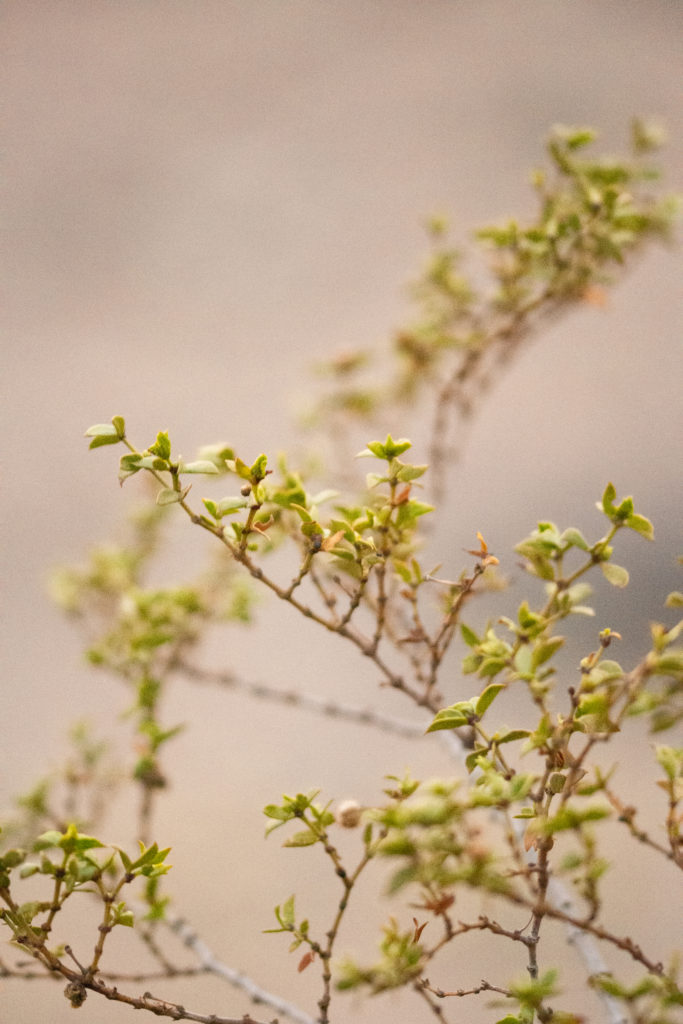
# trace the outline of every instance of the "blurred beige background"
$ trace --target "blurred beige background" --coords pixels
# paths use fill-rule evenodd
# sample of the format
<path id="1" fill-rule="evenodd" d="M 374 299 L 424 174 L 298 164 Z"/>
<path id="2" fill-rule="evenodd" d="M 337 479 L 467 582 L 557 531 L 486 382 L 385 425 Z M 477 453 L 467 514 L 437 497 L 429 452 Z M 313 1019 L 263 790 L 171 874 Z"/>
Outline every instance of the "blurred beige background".
<path id="1" fill-rule="evenodd" d="M 111 450 L 88 454 L 83 429 L 120 412 L 143 444 L 164 427 L 185 454 L 214 440 L 229 440 L 248 455 L 277 451 L 297 439 L 293 413 L 310 392 L 310 366 L 341 348 L 384 340 L 407 316 L 405 283 L 415 276 L 425 247 L 422 222 L 434 210 L 449 212 L 460 244 L 475 225 L 534 209 L 526 174 L 540 161 L 546 129 L 555 122 L 596 124 L 606 145 L 621 148 L 633 113 L 664 119 L 673 137 L 664 157 L 672 186 L 683 151 L 680 92 L 682 5 L 674 2 L 504 0 L 180 2 L 176 0 L 6 0 L 2 12 L 7 303 L 4 354 L 2 806 L 61 758 L 69 722 L 83 714 L 102 727 L 120 713 L 122 694 L 82 665 L 80 639 L 45 597 L 46 572 L 114 533 L 137 483 L 120 492 Z M 498 553 L 509 549 L 541 516 L 599 531 L 593 504 L 610 478 L 656 521 L 655 548 L 628 540 L 619 559 L 633 571 L 630 591 L 606 593 L 605 623 L 627 634 L 633 651 L 647 644 L 647 622 L 676 580 L 673 554 L 680 543 L 680 260 L 670 252 L 654 248 L 612 294 L 607 311 L 585 309 L 551 329 L 541 360 L 529 349 L 478 416 L 453 477 L 453 506 L 441 535 L 453 571 L 479 528 Z M 196 921 L 221 957 L 304 1003 L 317 991 L 312 971 L 298 978 L 280 937 L 262 937 L 275 903 L 327 883 L 312 850 L 297 854 L 263 842 L 259 808 L 284 792 L 320 784 L 327 795 L 376 800 L 384 771 L 447 772 L 445 753 L 430 740 L 412 744 L 326 722 L 310 734 L 311 718 L 179 684 L 170 695 L 168 721 L 193 720 L 176 746 L 185 768 L 160 814 L 159 841 L 174 846 L 176 907 Z M 349 701 L 374 703 L 375 678 L 341 644 L 302 634 L 283 611 L 265 607 L 255 631 L 215 638 L 212 659 L 276 684 L 291 685 L 288 666 L 306 650 L 302 685 Z M 48 982 L 0 986 L 0 1019 L 18 1023 L 71 1020 L 71 1009 Z M 214 982 L 200 990 L 156 985 L 199 1011 L 238 1015 L 249 1008 L 245 1000 Z M 404 1017 L 395 999 L 341 1003 L 336 1020 L 385 1023 L 423 1013 L 409 996 Z M 472 940 L 440 980 L 453 987 L 474 983 L 491 969 L 491 946 Z M 225 873 L 222 889 L 203 886 L 192 857 L 208 834 Z M 643 936 L 661 956 L 674 921 L 642 899 Z M 173 574 L 191 573 L 204 547 L 179 526 Z M 128 1011 L 90 998 L 79 1014 L 83 1022 L 125 1021 Z M 454 1020 L 492 1021 L 496 1012 L 474 1002 L 446 1008 Z M 618 859 L 614 891 L 641 877 L 641 861 Z M 357 921 L 372 918 L 360 940 L 369 950 L 384 907 L 359 907 Z M 556 452 L 558 474 L 548 481 L 544 451 Z M 634 783 L 645 769 L 625 758 Z"/>

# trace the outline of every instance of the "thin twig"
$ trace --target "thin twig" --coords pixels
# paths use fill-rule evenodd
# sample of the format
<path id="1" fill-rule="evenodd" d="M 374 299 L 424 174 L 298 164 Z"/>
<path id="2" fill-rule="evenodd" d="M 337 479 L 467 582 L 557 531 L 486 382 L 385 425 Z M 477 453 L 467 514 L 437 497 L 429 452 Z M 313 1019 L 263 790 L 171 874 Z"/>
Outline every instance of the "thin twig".
<path id="1" fill-rule="evenodd" d="M 173 665 L 174 669 L 196 682 L 217 685 L 247 693 L 250 697 L 293 706 L 329 717 L 372 727 L 391 734 L 412 738 L 423 736 L 428 722 L 415 723 L 379 712 L 372 709 L 344 704 L 314 694 L 280 689 L 265 683 L 252 682 L 243 680 L 233 673 L 200 668 L 182 660 Z"/>
<path id="2" fill-rule="evenodd" d="M 230 967 L 217 959 L 213 952 L 186 920 L 181 917 L 170 917 L 163 922 L 176 934 L 184 945 L 194 953 L 204 971 L 215 975 L 227 981 L 234 987 L 246 993 L 254 1003 L 267 1006 L 298 1024 L 315 1024 L 314 1018 L 290 1003 L 264 989 L 246 975 Z"/>

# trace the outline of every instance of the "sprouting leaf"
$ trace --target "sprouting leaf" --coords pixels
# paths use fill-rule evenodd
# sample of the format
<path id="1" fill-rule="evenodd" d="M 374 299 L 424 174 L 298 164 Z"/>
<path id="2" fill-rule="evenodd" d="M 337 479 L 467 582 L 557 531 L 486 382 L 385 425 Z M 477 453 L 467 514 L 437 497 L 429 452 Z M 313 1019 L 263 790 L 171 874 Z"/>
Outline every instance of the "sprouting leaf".
<path id="1" fill-rule="evenodd" d="M 153 454 L 164 460 L 170 459 L 171 453 L 171 444 L 168 433 L 164 431 L 162 432 L 158 432 L 155 443 L 149 447 L 148 451 Z"/>
<path id="2" fill-rule="evenodd" d="M 263 453 L 259 455 L 250 468 L 250 478 L 253 482 L 257 483 L 264 479 L 267 474 L 267 456 Z"/>

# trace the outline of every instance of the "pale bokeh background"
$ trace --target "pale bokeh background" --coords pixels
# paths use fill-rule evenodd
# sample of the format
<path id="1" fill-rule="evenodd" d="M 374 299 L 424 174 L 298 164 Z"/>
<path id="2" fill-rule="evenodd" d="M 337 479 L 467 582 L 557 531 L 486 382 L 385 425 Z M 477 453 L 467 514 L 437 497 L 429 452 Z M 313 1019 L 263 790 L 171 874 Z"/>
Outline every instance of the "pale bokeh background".
<path id="1" fill-rule="evenodd" d="M 421 221 L 434 210 L 450 212 L 460 241 L 478 224 L 533 209 L 526 172 L 539 162 L 545 132 L 553 122 L 596 124 L 608 146 L 621 147 L 632 114 L 661 117 L 670 125 L 669 170 L 681 165 L 680 44 L 683 6 L 669 2 L 505 2 L 232 2 L 11 0 L 3 5 L 8 308 L 4 371 L 3 805 L 64 754 L 66 727 L 78 715 L 103 725 L 120 714 L 122 694 L 81 664 L 79 637 L 50 605 L 44 589 L 47 571 L 112 534 L 135 493 L 135 480 L 122 496 L 115 479 L 116 452 L 85 450 L 84 427 L 121 412 L 143 445 L 162 427 L 188 456 L 200 444 L 226 438 L 247 455 L 280 450 L 297 438 L 292 414 L 310 391 L 310 366 L 341 348 L 383 340 L 406 318 L 405 282 L 414 276 L 425 247 Z M 647 622 L 676 580 L 673 555 L 680 533 L 680 276 L 677 256 L 654 248 L 611 296 L 607 312 L 588 308 L 552 328 L 539 361 L 529 349 L 485 406 L 469 434 L 467 453 L 452 474 L 453 510 L 442 537 L 453 571 L 480 528 L 497 552 L 506 552 L 541 516 L 600 530 L 592 505 L 610 478 L 656 521 L 658 540 L 650 549 L 634 537 L 621 548 L 634 580 L 628 593 L 609 591 L 604 623 L 629 634 L 633 651 L 647 642 Z M 280 937 L 262 937 L 274 906 L 296 889 L 303 910 L 328 883 L 314 850 L 297 854 L 263 842 L 259 808 L 283 792 L 319 785 L 331 796 L 376 800 L 384 771 L 447 772 L 445 754 L 431 739 L 411 744 L 329 723 L 314 728 L 304 715 L 178 684 L 166 709 L 168 721 L 193 721 L 176 746 L 184 767 L 159 817 L 158 840 L 174 847 L 176 906 L 200 926 L 220 957 L 305 1004 L 317 990 L 312 970 L 299 977 Z M 300 676 L 303 686 L 357 702 L 375 702 L 375 678 L 338 640 L 317 638 L 280 609 L 264 608 L 255 631 L 216 637 L 212 660 L 285 687 Z M 638 896 L 643 940 L 661 956 L 673 931 L 670 871 L 643 881 L 643 861 L 619 856 L 612 891 Z M 28 987 L 5 981 L 0 989 L 0 1019 L 21 1023 L 72 1020 L 71 1009 L 47 982 Z M 464 987 L 497 970 L 501 948 L 474 939 L 463 944 L 452 971 L 434 971 L 434 983 Z M 154 991 L 177 994 L 194 1009 L 236 1015 L 249 1009 L 243 998 L 212 982 L 192 996 L 188 986 L 155 985 Z M 388 997 L 365 1006 L 341 1002 L 336 1020 L 387 1022 L 400 1019 L 398 1001 Z M 190 573 L 204 549 L 186 526 L 178 528 L 172 574 Z M 206 885 L 193 860 L 198 847 L 209 840 L 223 871 L 221 885 Z M 90 998 L 79 1014 L 82 1022 L 124 1021 L 129 1011 Z M 391 909 L 359 906 L 356 921 L 370 920 L 359 941 L 369 950 L 377 924 Z M 482 1001 L 447 1007 L 453 1019 L 494 1020 Z M 625 748 L 625 769 L 635 787 L 648 751 Z M 626 900 L 611 919 L 617 929 L 630 929 Z M 652 888 L 668 893 L 663 905 L 649 906 Z M 524 971 L 519 959 L 496 980 Z M 547 450 L 559 469 L 548 479 Z M 409 996 L 406 1013 L 423 1013 Z"/>

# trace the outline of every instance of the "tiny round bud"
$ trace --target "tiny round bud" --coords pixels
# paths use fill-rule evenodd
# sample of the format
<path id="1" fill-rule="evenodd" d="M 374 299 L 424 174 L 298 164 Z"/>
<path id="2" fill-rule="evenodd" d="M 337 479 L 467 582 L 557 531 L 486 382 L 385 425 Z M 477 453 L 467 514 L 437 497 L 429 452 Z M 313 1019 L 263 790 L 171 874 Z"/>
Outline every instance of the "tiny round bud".
<path id="1" fill-rule="evenodd" d="M 337 824 L 345 828 L 354 828 L 358 826 L 360 822 L 362 813 L 362 809 L 356 800 L 347 800 L 340 803 L 336 811 L 335 817 Z"/>
<path id="2" fill-rule="evenodd" d="M 242 496 L 246 497 L 250 494 L 252 489 L 251 484 L 245 483 L 240 487 L 240 492 Z"/>

